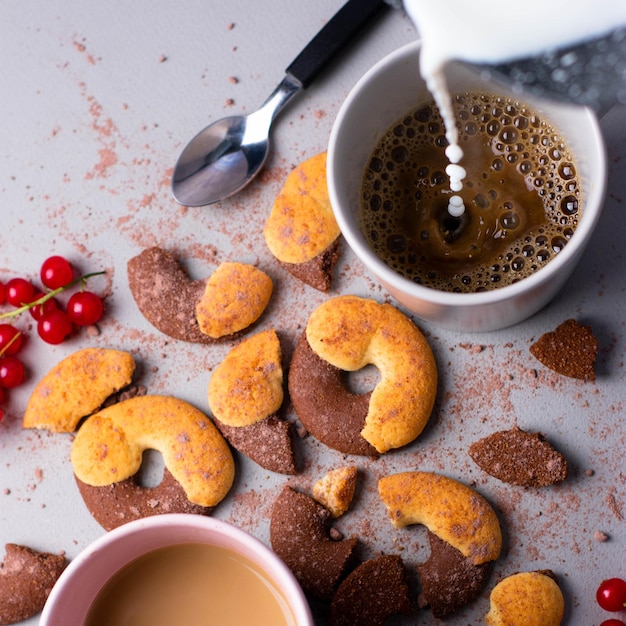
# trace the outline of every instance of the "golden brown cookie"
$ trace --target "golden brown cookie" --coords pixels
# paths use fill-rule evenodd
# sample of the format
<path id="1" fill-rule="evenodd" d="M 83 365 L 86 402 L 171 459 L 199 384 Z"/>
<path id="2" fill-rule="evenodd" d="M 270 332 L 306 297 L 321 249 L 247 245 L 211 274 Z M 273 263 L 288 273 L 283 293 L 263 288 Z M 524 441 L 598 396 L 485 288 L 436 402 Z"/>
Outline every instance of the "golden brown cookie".
<path id="1" fill-rule="evenodd" d="M 200 411 L 186 402 L 169 396 L 146 395 L 130 399 L 113 405 L 91 416 L 78 431 L 71 450 L 71 459 L 76 478 L 90 486 L 104 488 L 133 477 L 141 467 L 143 451 L 153 448 L 161 453 L 166 467 L 183 489 L 189 501 L 203 507 L 214 507 L 225 497 L 233 483 L 235 470 L 233 458 L 227 443 L 211 421 Z M 134 507 L 132 501 L 128 501 L 128 508 Z"/>
<path id="2" fill-rule="evenodd" d="M 299 165 L 289 174 L 280 193 L 276 198 L 264 229 L 264 237 L 271 252 L 287 270 L 304 282 L 322 291 L 327 291 L 330 287 L 333 269 L 338 257 L 338 244 L 340 231 L 332 210 L 328 193 L 326 175 L 326 153 L 324 152 L 310 158 Z"/>
<path id="3" fill-rule="evenodd" d="M 39 381 L 29 399 L 25 412 L 23 423 L 23 427 L 46 429 L 56 432 L 73 432 L 81 419 L 98 410 L 108 397 L 130 384 L 135 367 L 134 359 L 128 352 L 101 348 L 87 348 L 73 353 L 58 363 Z"/>
<path id="4" fill-rule="evenodd" d="M 410 471 L 390 475 L 380 479 L 378 485 L 380 497 L 387 508 L 391 522 L 397 529 L 412 524 L 423 524 L 433 533 L 451 545 L 477 565 L 497 559 L 500 554 L 502 543 L 501 528 L 495 512 L 488 502 L 473 489 L 456 480 L 435 473 L 418 471 Z"/>
<path id="5" fill-rule="evenodd" d="M 279 417 L 278 412 L 284 399 L 280 341 L 275 331 L 270 329 L 245 339 L 231 350 L 215 369 L 210 379 L 208 391 L 208 402 L 217 426 L 232 446 L 266 469 L 285 474 L 296 474 L 291 424 Z"/>
<path id="6" fill-rule="evenodd" d="M 203 294 L 196 306 L 196 316 L 201 332 L 215 339 L 234 335 L 247 328 L 257 321 L 269 303 L 273 289 L 272 281 L 268 275 L 254 266 L 242 263 L 224 262 L 209 277 Z"/>
<path id="7" fill-rule="evenodd" d="M 208 279 L 192 280 L 171 252 L 158 247 L 151 247 L 129 260 L 127 269 L 130 290 L 141 313 L 160 332 L 179 340 L 198 343 L 213 343 L 227 337 L 232 337 L 243 331 L 258 319 L 269 301 L 272 291 L 272 280 L 260 270 L 249 265 L 240 263 L 222 263 Z"/>
<path id="8" fill-rule="evenodd" d="M 313 498 L 328 509 L 334 518 L 338 518 L 348 511 L 353 499 L 356 487 L 358 472 L 356 466 L 344 466 L 329 471 L 327 474 L 314 483 L 312 490 Z"/>
<path id="9" fill-rule="evenodd" d="M 489 566 L 500 555 L 502 544 L 501 528 L 495 512 L 486 500 L 474 490 L 456 480 L 432 472 L 410 471 L 387 476 L 380 479 L 378 485 L 380 497 L 387 508 L 391 522 L 397 529 L 412 524 L 422 524 L 427 527 L 431 550 L 429 559 L 418 567 L 424 595 L 435 617 L 441 618 L 456 611 L 479 595 L 489 574 Z"/>
<path id="10" fill-rule="evenodd" d="M 215 369 L 209 382 L 208 393 L 209 406 L 214 416 L 223 423 L 232 426 L 239 427 L 251 425 L 278 411 L 283 401 L 283 372 L 281 362 L 281 350 L 278 336 L 274 330 L 266 330 L 244 340 L 232 349 Z"/>
<path id="11" fill-rule="evenodd" d="M 0 564 L 0 626 L 12 624 L 28 619 L 41 611 L 55 583 L 67 565 L 67 561 L 64 556 L 36 551 L 28 547 L 14 544 L 7 544 L 4 562 Z"/>
<path id="12" fill-rule="evenodd" d="M 586 381 L 594 381 L 596 377 L 595 366 L 598 349 L 598 343 L 590 326 L 581 324 L 573 319 L 568 319 L 561 324 L 553 331 L 543 334 L 530 348 L 531 354 L 547 367 L 562 375 Z"/>
<path id="13" fill-rule="evenodd" d="M 486 626 L 560 626 L 564 612 L 564 599 L 554 574 L 550 571 L 536 571 L 519 573 L 506 577 L 495 586 L 490 595 L 490 609 L 485 618 Z"/>
<path id="14" fill-rule="evenodd" d="M 289 377 L 289 390 L 297 415 L 307 430 L 327 445 L 343 452 L 354 454 L 370 454 L 369 449 L 352 444 L 358 437 L 373 449 L 373 455 L 404 446 L 416 439 L 425 427 L 433 408 L 437 390 L 437 371 L 434 356 L 425 338 L 412 321 L 393 306 L 349 295 L 332 298 L 323 303 L 312 312 L 305 329 L 306 343 L 319 360 L 311 359 L 303 340 L 298 344 L 292 360 Z M 370 364 L 376 366 L 381 378 L 365 401 L 346 389 L 341 380 L 341 371 L 356 371 Z"/>

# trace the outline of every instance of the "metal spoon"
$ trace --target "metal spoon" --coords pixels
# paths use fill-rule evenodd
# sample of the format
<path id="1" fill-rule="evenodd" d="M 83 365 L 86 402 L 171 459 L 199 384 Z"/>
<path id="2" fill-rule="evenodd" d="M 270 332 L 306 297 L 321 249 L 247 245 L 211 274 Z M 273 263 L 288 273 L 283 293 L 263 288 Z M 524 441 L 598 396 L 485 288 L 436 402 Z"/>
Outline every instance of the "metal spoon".
<path id="1" fill-rule="evenodd" d="M 381 10 L 387 5 L 385 0 L 349 0 L 327 23 L 288 67 L 285 77 L 259 110 L 247 116 L 232 116 L 214 122 L 194 137 L 182 152 L 175 167 L 172 180 L 173 197 L 181 204 L 194 207 L 211 204 L 237 193 L 260 171 L 268 155 L 270 127 L 276 116 L 295 95 L 308 86 L 318 74 L 353 37 Z"/>

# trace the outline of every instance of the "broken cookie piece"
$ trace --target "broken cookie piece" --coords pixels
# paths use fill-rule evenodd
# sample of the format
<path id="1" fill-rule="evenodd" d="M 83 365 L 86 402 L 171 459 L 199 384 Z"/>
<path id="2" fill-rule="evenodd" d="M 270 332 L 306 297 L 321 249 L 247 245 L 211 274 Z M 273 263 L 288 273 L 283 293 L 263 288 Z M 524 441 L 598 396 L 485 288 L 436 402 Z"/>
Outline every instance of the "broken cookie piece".
<path id="1" fill-rule="evenodd" d="M 363 624 L 370 626 L 383 626 L 387 618 L 397 613 L 409 615 L 412 611 L 407 572 L 401 558 L 396 555 L 384 555 L 366 561 L 356 568 L 340 585 L 332 600 L 329 619 L 330 626 L 353 626 Z"/>
<path id="2" fill-rule="evenodd" d="M 264 237 L 269 249 L 284 268 L 301 281 L 325 293 L 330 289 L 333 270 L 339 256 L 339 241 L 340 231 L 332 210 L 328 193 L 326 175 L 326 153 L 324 152 L 310 158 L 299 165 L 289 174 L 280 193 L 276 198 L 269 217 L 264 228 Z"/>
<path id="3" fill-rule="evenodd" d="M 428 536 L 430 548 L 430 555 L 428 560 L 417 567 L 424 597 L 434 616 L 440 619 L 452 614 L 474 600 L 481 592 L 490 573 L 490 563 L 474 564 L 471 559 L 462 555 L 458 550 L 429 531 Z"/>
<path id="4" fill-rule="evenodd" d="M 595 366 L 598 349 L 598 343 L 590 326 L 581 324 L 573 319 L 567 319 L 554 330 L 543 335 L 534 343 L 530 347 L 531 354 L 547 367 L 562 375 L 586 381 L 594 381 L 596 377 Z"/>
<path id="5" fill-rule="evenodd" d="M 306 495 L 286 486 L 277 499 L 273 507 L 270 526 L 270 539 L 272 548 L 287 565 L 301 585 L 305 592 L 316 598 L 325 599 L 331 598 L 351 565 L 358 542 L 357 538 L 350 538 L 339 541 L 332 541 L 328 531 L 332 515 L 327 509 Z"/>
<path id="6" fill-rule="evenodd" d="M 61 360 L 39 381 L 29 399 L 22 424 L 26 428 L 46 429 L 55 432 L 73 432 L 82 418 L 87 417 L 100 408 L 107 398 L 130 384 L 135 367 L 135 362 L 131 354 L 123 351 L 100 348 L 88 348 L 74 352 Z"/>
<path id="7" fill-rule="evenodd" d="M 296 474 L 291 424 L 277 415 L 283 401 L 283 372 L 281 362 L 281 349 L 278 335 L 272 328 L 245 339 L 231 350 L 215 369 L 209 383 L 208 392 L 208 402 L 217 427 L 231 445 L 265 469 L 285 474 Z"/>
<path id="8" fill-rule="evenodd" d="M 502 481 L 510 484 L 528 487 L 543 487 L 565 480 L 567 476 L 567 461 L 559 452 L 555 450 L 542 434 L 526 432 L 517 427 L 504 431 L 496 432 L 472 444 L 469 449 L 469 455 L 484 471 Z"/>
<path id="9" fill-rule="evenodd" d="M 38 552 L 28 547 L 14 544 L 7 544 L 5 548 L 6 554 L 4 561 L 0 566 L 0 626 L 12 624 L 28 619 L 41 611 L 55 583 L 67 565 L 66 557 L 43 552 Z"/>
<path id="10" fill-rule="evenodd" d="M 335 518 L 342 516 L 349 508 L 355 493 L 358 471 L 356 467 L 352 466 L 344 466 L 330 471 L 324 476 L 314 483 L 312 493 L 315 500 L 327 508 Z"/>

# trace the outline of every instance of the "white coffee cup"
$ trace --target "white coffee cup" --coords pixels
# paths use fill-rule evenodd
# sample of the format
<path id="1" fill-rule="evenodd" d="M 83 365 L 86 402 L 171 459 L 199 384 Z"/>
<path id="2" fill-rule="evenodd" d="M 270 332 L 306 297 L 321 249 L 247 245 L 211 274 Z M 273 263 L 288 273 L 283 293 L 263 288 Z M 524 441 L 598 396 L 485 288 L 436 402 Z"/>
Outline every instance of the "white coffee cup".
<path id="1" fill-rule="evenodd" d="M 360 226 L 360 196 L 362 176 L 375 146 L 393 123 L 422 103 L 430 101 L 432 97 L 419 73 L 420 43 L 416 42 L 407 45 L 385 57 L 365 74 L 355 86 L 341 107 L 332 129 L 328 148 L 327 171 L 330 200 L 343 236 L 356 255 L 397 301 L 421 319 L 450 330 L 475 332 L 501 329 L 523 321 L 544 307 L 558 292 L 572 273 L 590 239 L 602 209 L 605 194 L 607 170 L 604 140 L 595 114 L 590 109 L 526 97 L 519 98 L 536 111 L 562 135 L 572 151 L 582 187 L 581 217 L 573 235 L 561 252 L 536 272 L 514 284 L 476 293 L 455 293 L 442 291 L 417 284 L 403 277 L 379 258 L 366 241 Z M 503 86 L 486 83 L 477 70 L 454 63 L 446 71 L 451 92 L 487 92 L 516 97 Z"/>

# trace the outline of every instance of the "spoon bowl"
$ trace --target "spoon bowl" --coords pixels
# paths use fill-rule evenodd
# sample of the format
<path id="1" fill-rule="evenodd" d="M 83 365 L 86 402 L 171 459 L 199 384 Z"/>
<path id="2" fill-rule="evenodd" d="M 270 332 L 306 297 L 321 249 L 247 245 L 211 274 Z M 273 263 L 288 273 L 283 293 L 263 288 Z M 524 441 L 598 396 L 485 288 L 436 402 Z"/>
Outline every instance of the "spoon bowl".
<path id="1" fill-rule="evenodd" d="M 248 144 L 243 141 L 251 119 L 244 116 L 233 116 L 216 121 L 195 136 L 181 155 L 176 165 L 172 182 L 175 198 L 182 204 L 189 206 L 196 206 L 217 201 L 240 191 L 261 169 L 269 153 L 269 127 L 264 137 L 252 144 Z M 201 198 L 200 205 L 197 198 Z"/>
<path id="2" fill-rule="evenodd" d="M 224 199 L 238 192 L 254 178 L 265 163 L 269 150 L 269 138 L 272 121 L 294 96 L 309 85 L 318 74 L 355 35 L 377 14 L 387 5 L 385 0 L 348 0 L 287 68 L 285 77 L 271 95 L 257 111 L 247 116 L 231 116 L 212 123 L 194 137 L 182 152 L 174 169 L 172 180 L 172 191 L 175 199 L 182 205 L 194 207 L 208 205 Z"/>

